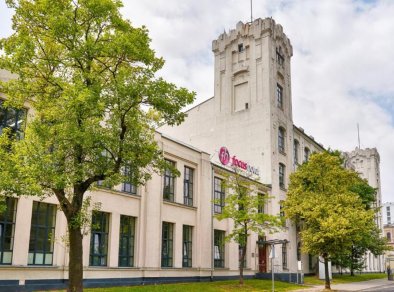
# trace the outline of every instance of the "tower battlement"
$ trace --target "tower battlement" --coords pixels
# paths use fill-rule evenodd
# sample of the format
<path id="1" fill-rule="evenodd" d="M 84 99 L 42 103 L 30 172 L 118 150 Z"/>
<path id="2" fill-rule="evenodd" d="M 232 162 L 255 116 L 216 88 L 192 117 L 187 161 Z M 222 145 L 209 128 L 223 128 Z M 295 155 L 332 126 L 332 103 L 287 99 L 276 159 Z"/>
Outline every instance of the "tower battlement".
<path id="1" fill-rule="evenodd" d="M 259 18 L 251 22 L 244 23 L 241 21 L 238 22 L 235 29 L 231 29 L 228 33 L 224 31 L 217 39 L 212 42 L 212 51 L 215 53 L 219 53 L 224 51 L 227 47 L 237 43 L 237 40 L 242 39 L 246 42 L 248 37 L 253 37 L 254 39 L 258 39 L 262 37 L 267 35 L 271 36 L 274 40 L 281 40 L 284 45 L 283 49 L 287 56 L 291 57 L 293 55 L 293 51 L 292 46 L 290 40 L 283 31 L 283 27 L 279 24 L 276 24 L 272 18 L 267 18 L 263 19 Z M 245 42 L 245 46 L 249 45 Z"/>

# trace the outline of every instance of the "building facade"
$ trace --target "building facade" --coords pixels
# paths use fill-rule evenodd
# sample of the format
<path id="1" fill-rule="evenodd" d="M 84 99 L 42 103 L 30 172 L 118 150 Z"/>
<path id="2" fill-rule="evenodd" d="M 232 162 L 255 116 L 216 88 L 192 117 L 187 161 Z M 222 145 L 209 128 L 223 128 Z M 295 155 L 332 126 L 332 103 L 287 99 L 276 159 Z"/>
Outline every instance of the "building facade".
<path id="1" fill-rule="evenodd" d="M 175 177 L 168 170 L 161 176 L 156 174 L 141 188 L 126 182 L 109 190 L 102 185 L 89 193 L 93 203 L 100 203 L 101 207 L 92 214 L 92 221 L 100 226 L 92 228 L 84 238 L 84 277 L 88 286 L 138 284 L 158 282 L 219 279 L 238 275 L 239 246 L 233 242 L 225 243 L 223 238 L 233 229 L 231 220 L 219 221 L 213 217 L 224 207 L 213 199 L 221 199 L 226 195 L 220 184 L 222 170 L 232 171 L 220 158 L 224 150 L 232 163 L 245 169 L 261 186 L 259 192 L 266 193 L 271 197 L 265 211 L 271 214 L 281 214 L 281 203 L 286 197 L 289 175 L 313 153 L 325 149 L 302 129 L 292 124 L 291 69 L 292 46 L 281 25 L 269 18 L 255 20 L 251 23 L 238 23 L 234 29 L 220 35 L 211 45 L 215 56 L 214 97 L 190 109 L 184 123 L 177 127 L 162 126 L 155 136 L 167 160 L 173 164 L 182 175 Z M 55 197 L 45 199 L 20 197 L 8 199 L 8 211 L 0 216 L 1 249 L 0 254 L 0 288 L 21 287 L 62 287 L 68 276 L 68 249 L 65 241 L 66 223 L 64 215 L 59 211 Z M 284 231 L 261 238 L 254 234 L 250 236 L 247 249 L 245 274 L 249 276 L 274 271 L 289 278 L 299 271 L 298 261 L 302 263 L 303 274 L 315 272 L 317 257 L 300 253 L 300 241 L 296 227 L 289 221 Z M 357 159 L 363 159 L 365 168 L 357 168 L 374 187 L 379 187 L 379 154 L 359 150 L 348 155 L 354 166 L 359 166 Z M 269 247 L 256 243 L 277 238 L 286 243 L 275 246 L 275 258 L 269 261 Z M 0 127 L 17 127 L 19 115 L 13 111 L 6 119 L 0 117 Z M 367 271 L 383 271 L 377 261 Z M 3 79 L 11 77 L 3 71 Z M 377 205 L 381 204 L 379 191 Z"/>

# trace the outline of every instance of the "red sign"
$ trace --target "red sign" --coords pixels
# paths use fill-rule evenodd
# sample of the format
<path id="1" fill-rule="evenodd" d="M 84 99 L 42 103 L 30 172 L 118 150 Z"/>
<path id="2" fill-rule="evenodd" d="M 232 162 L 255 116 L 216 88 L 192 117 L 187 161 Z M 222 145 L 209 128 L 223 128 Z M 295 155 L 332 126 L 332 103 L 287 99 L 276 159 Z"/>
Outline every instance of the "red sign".
<path id="1" fill-rule="evenodd" d="M 231 159 L 231 166 L 234 166 L 243 170 L 251 173 L 257 175 L 259 175 L 259 169 L 248 164 L 248 163 L 241 160 L 234 156 L 231 157 L 229 152 L 227 148 L 223 146 L 223 147 L 220 148 L 219 153 L 219 158 L 220 162 L 224 165 L 227 165 L 230 161 Z"/>

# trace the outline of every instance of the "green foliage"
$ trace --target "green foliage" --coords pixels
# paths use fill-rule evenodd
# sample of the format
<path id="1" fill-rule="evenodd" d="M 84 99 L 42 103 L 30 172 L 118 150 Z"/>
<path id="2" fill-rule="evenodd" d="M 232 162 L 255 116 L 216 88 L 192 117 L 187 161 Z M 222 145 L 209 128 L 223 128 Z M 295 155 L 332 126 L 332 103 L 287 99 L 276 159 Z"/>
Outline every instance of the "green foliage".
<path id="1" fill-rule="evenodd" d="M 15 194 L 47 196 L 55 194 L 61 203 L 62 211 L 69 203 L 78 202 L 78 210 L 82 207 L 82 199 L 73 200 L 75 195 L 81 196 L 96 181 L 103 180 L 111 186 L 123 180 L 122 167 L 130 166 L 135 184 L 141 184 L 150 178 L 152 171 L 160 171 L 166 166 L 154 137 L 157 125 L 164 122 L 168 124 L 180 124 L 186 115 L 180 109 L 194 100 L 194 94 L 156 77 L 155 73 L 164 65 L 163 59 L 156 57 L 154 51 L 149 47 L 150 41 L 146 27 L 136 28 L 121 17 L 119 10 L 122 5 L 120 1 L 109 0 L 11 1 L 6 3 L 16 11 L 13 20 L 14 35 L 0 40 L 0 47 L 4 52 L 0 57 L 0 67 L 16 74 L 19 78 L 6 82 L 0 82 L 0 90 L 8 97 L 3 106 L 21 107 L 26 106 L 30 108 L 24 139 L 17 142 L 4 132 L 0 139 L 0 189 L 3 194 Z"/>
<path id="2" fill-rule="evenodd" d="M 356 172 L 343 168 L 343 162 L 339 156 L 326 152 L 311 155 L 309 162 L 300 166 L 295 173 L 291 174 L 288 195 L 283 207 L 287 217 L 296 222 L 302 222 L 301 239 L 303 243 L 302 248 L 304 252 L 319 255 L 328 260 L 352 251 L 355 242 L 360 242 L 367 239 L 367 235 L 377 230 L 374 220 L 376 210 L 369 208 L 370 202 L 370 195 L 376 193 L 366 182 L 360 178 Z"/>
<path id="3" fill-rule="evenodd" d="M 181 123 L 186 116 L 181 110 L 184 106 L 193 102 L 195 94 L 155 76 L 156 72 L 162 68 L 164 61 L 156 56 L 151 48 L 147 28 L 134 28 L 128 20 L 123 19 L 119 11 L 123 4 L 118 0 L 68 0 L 50 1 L 6 0 L 7 5 L 15 11 L 12 21 L 14 32 L 10 37 L 0 40 L 0 67 L 13 73 L 18 77 L 6 82 L 0 82 L 0 91 L 6 95 L 5 107 L 29 107 L 24 139 L 16 140 L 5 130 L 0 138 L 0 195 L 56 196 L 68 222 L 70 245 L 69 291 L 82 291 L 82 252 L 81 247 L 83 230 L 88 222 L 87 207 L 84 195 L 97 181 L 104 181 L 104 185 L 114 185 L 131 178 L 124 174 L 125 167 L 129 168 L 134 185 L 142 184 L 151 177 L 152 172 L 161 172 L 166 165 L 155 139 L 155 128 L 163 122 L 172 125 Z"/>

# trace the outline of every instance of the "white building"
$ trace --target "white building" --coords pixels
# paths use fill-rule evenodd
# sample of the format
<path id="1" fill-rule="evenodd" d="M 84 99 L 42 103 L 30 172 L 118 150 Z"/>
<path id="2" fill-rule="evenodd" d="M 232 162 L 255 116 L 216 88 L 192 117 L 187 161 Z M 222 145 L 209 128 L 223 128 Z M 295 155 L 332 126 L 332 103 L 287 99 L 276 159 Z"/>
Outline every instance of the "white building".
<path id="1" fill-rule="evenodd" d="M 221 204 L 212 204 L 212 198 L 221 198 L 225 193 L 220 186 L 220 169 L 226 169 L 225 163 L 219 159 L 219 152 L 227 149 L 231 161 L 257 175 L 261 184 L 260 192 L 267 193 L 272 197 L 266 211 L 272 214 L 281 214 L 281 201 L 285 200 L 289 174 L 313 152 L 324 150 L 323 146 L 293 124 L 292 109 L 290 62 L 292 54 L 292 47 L 281 26 L 268 19 L 257 19 L 251 23 L 238 23 L 235 29 L 221 35 L 212 44 L 215 60 L 214 97 L 190 109 L 186 121 L 178 127 L 163 126 L 156 135 L 156 139 L 163 151 L 165 158 L 173 162 L 182 175 L 177 179 L 167 171 L 163 177 L 156 175 L 143 187 L 136 188 L 127 182 L 112 189 L 101 188 L 89 193 L 93 201 L 103 203 L 100 211 L 93 218 L 103 222 L 101 230 L 94 230 L 84 238 L 84 277 L 88 286 L 137 284 L 159 282 L 208 280 L 235 277 L 238 273 L 238 244 L 224 242 L 222 238 L 232 230 L 231 220 L 218 221 L 211 216 L 222 209 Z M 41 201 L 37 198 L 21 198 L 9 200 L 8 213 L 0 215 L 1 236 L 0 265 L 0 290 L 40 287 L 63 287 L 68 271 L 67 247 L 61 238 L 66 234 L 66 223 L 64 215 L 56 208 L 57 200 L 53 197 Z M 296 228 L 288 221 L 286 231 L 272 235 L 267 234 L 266 239 L 278 239 L 287 240 L 289 244 L 277 245 L 272 268 L 269 262 L 267 246 L 257 244 L 258 236 L 252 233 L 248 244 L 245 275 L 254 276 L 257 272 L 266 273 L 273 268 L 284 279 L 295 278 L 298 260 L 303 261 L 303 273 L 315 272 L 316 257 L 300 254 Z M 373 186 L 379 187 L 379 161 L 377 153 L 368 154 L 359 150 L 349 156 L 355 166 L 358 156 L 366 155 L 364 161 L 370 163 L 365 168 L 377 175 L 362 172 L 368 180 L 375 180 Z M 0 120 L 0 128 L 19 124 L 15 112 L 9 123 L 5 120 Z M 376 261 L 367 271 L 381 271 L 383 263 Z M 47 219 L 43 225 L 38 221 L 43 218 Z"/>
<path id="2" fill-rule="evenodd" d="M 382 211 L 383 221 L 383 225 L 390 225 L 394 224 L 394 203 L 392 202 L 387 202 L 382 205 Z"/>

